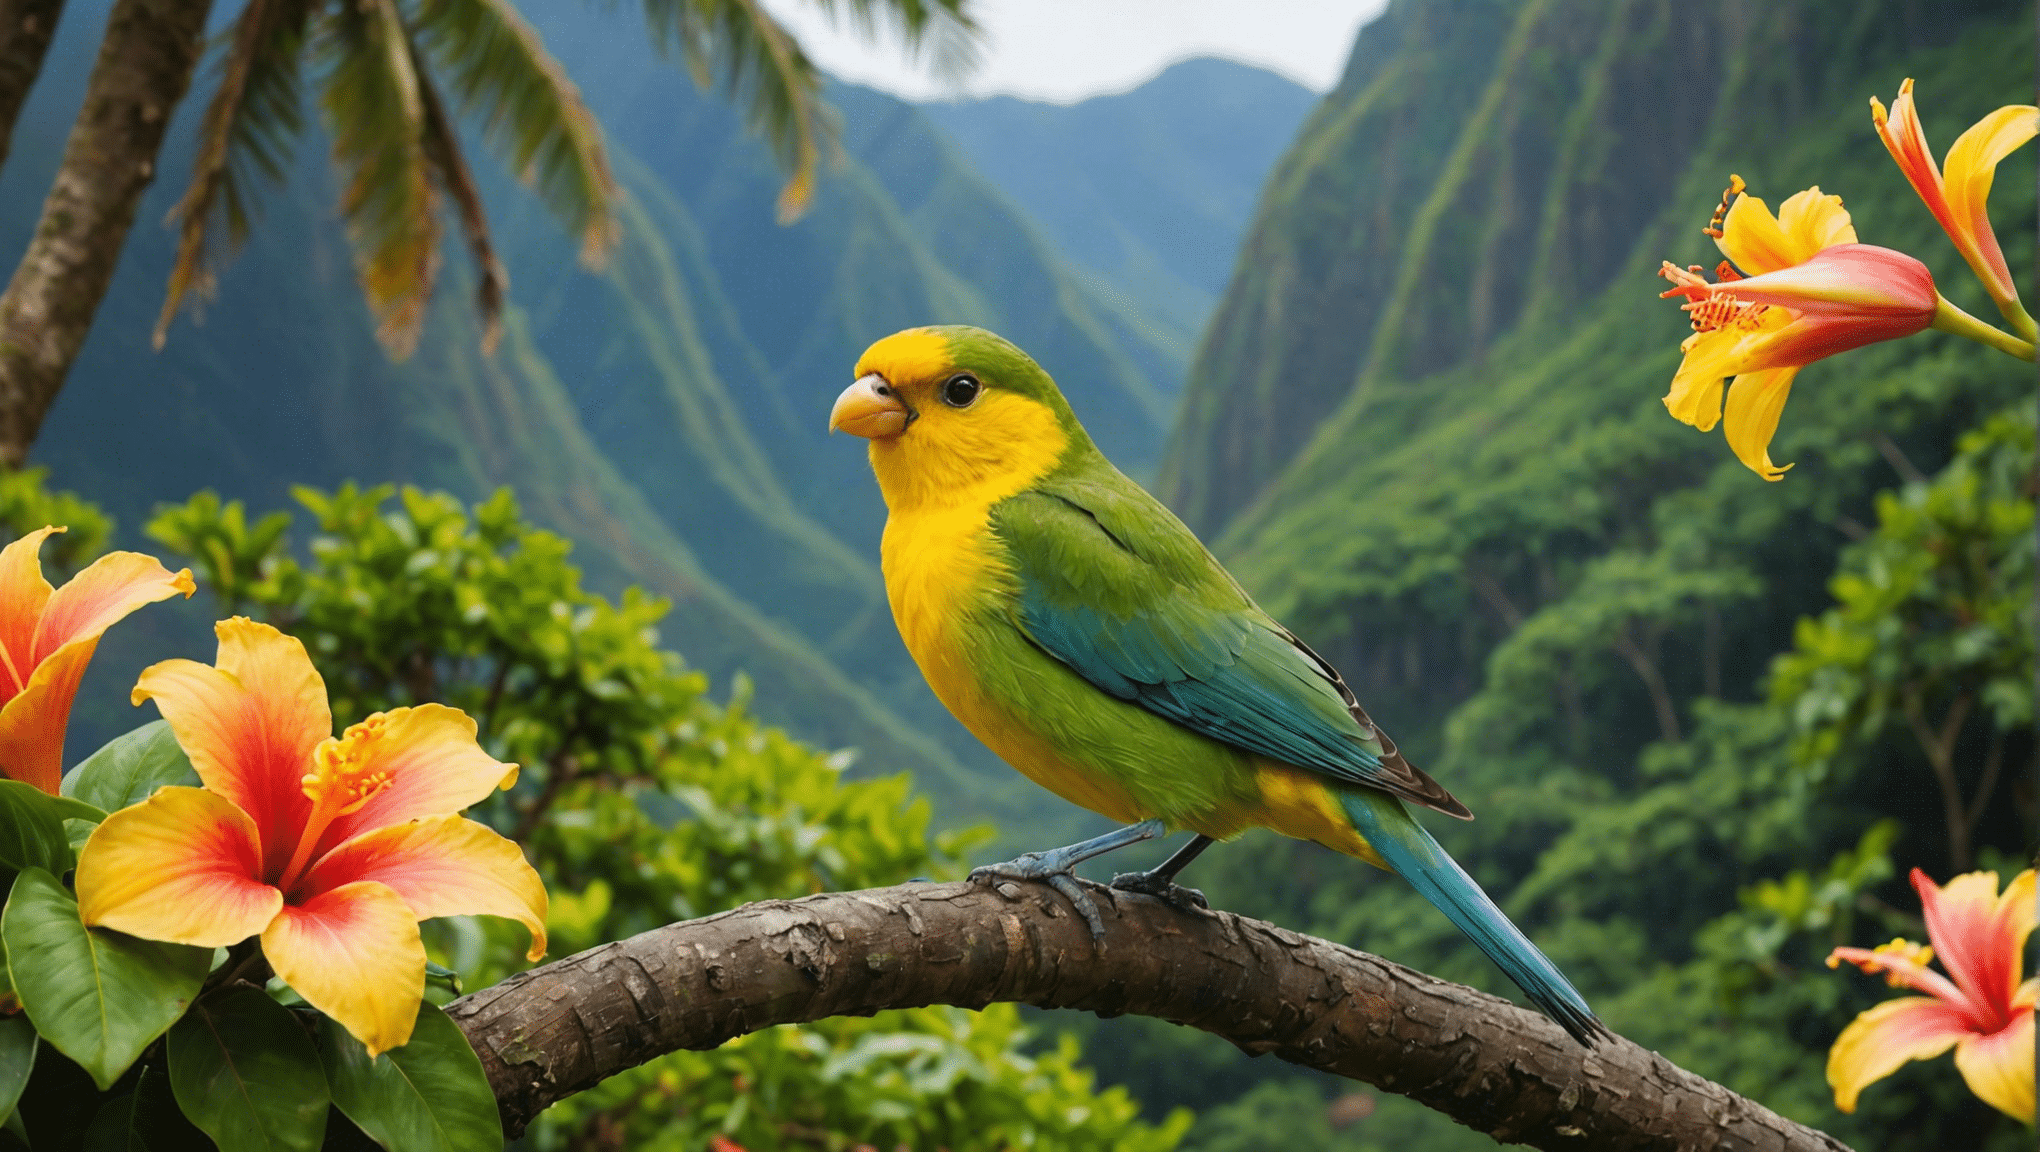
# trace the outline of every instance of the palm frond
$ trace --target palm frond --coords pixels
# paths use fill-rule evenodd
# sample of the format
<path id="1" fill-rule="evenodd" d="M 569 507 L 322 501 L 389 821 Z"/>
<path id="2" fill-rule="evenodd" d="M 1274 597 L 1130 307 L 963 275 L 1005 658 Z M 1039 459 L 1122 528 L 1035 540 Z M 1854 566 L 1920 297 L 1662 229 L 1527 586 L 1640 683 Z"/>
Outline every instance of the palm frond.
<path id="1" fill-rule="evenodd" d="M 413 67 L 418 77 L 424 112 L 424 148 L 438 184 L 454 203 L 478 273 L 477 302 L 483 321 L 482 349 L 485 355 L 493 355 L 501 334 L 501 314 L 509 277 L 494 250 L 491 232 L 476 185 L 460 150 L 452 119 L 428 72 L 414 52 Z"/>
<path id="2" fill-rule="evenodd" d="M 970 12 L 971 0 L 810 0 L 837 24 L 847 21 L 854 32 L 869 41 L 889 31 L 898 32 L 911 55 L 925 56 L 938 78 L 957 81 L 969 73 L 979 61 L 979 28 Z"/>
<path id="3" fill-rule="evenodd" d="M 643 10 L 656 44 L 664 51 L 678 51 L 698 86 L 706 89 L 720 80 L 728 95 L 741 107 L 748 127 L 763 136 L 788 176 L 777 203 L 782 223 L 800 217 L 812 198 L 822 147 L 834 145 L 835 127 L 819 97 L 820 76 L 793 37 L 755 0 L 643 0 Z"/>
<path id="4" fill-rule="evenodd" d="M 152 342 L 159 350 L 164 344 L 169 326 L 188 292 L 202 298 L 213 286 L 208 242 L 216 213 L 224 217 L 231 247 L 244 242 L 251 220 L 248 168 L 273 182 L 281 180 L 291 142 L 303 125 L 299 93 L 301 52 L 310 15 L 323 0 L 250 0 L 235 23 L 231 38 L 218 60 L 219 82 L 203 121 L 191 181 L 169 218 L 180 225 L 179 249 Z"/>
<path id="5" fill-rule="evenodd" d="M 599 126 L 559 64 L 546 51 L 540 39 L 507 0 L 420 0 L 416 9 L 419 35 L 466 110 L 479 112 L 489 144 L 503 152 L 516 172 L 580 238 L 583 263 L 597 269 L 618 236 L 614 205 L 618 193 L 607 160 Z"/>
<path id="6" fill-rule="evenodd" d="M 320 47 L 326 70 L 322 104 L 333 139 L 332 156 L 345 181 L 340 206 L 355 254 L 358 277 L 378 325 L 377 335 L 393 358 L 404 359 L 416 348 L 439 259 L 438 196 L 425 143 L 426 108 L 409 36 L 393 0 L 345 0 L 332 8 L 323 23 Z"/>
<path id="7" fill-rule="evenodd" d="M 678 50 L 698 85 L 706 88 L 720 81 L 728 96 L 741 107 L 748 127 L 763 136 L 788 176 L 778 199 L 781 222 L 798 219 L 811 201 L 824 148 L 836 148 L 836 122 L 819 94 L 821 77 L 796 40 L 755 0 L 642 0 L 647 21 L 660 48 Z M 896 26 L 911 49 L 934 48 L 939 64 L 958 70 L 968 67 L 974 51 L 975 26 L 968 13 L 969 0 L 814 0 L 834 17 L 848 17 L 862 35 L 875 35 L 883 21 Z"/>

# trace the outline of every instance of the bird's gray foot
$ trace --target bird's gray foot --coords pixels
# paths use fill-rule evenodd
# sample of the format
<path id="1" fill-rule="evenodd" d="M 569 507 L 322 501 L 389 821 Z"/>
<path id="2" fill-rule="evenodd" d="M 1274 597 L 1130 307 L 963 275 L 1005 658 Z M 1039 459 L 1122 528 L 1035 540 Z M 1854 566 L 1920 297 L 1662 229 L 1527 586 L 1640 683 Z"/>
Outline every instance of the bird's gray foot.
<path id="1" fill-rule="evenodd" d="M 1114 876 L 1109 885 L 1111 889 L 1155 897 L 1183 911 L 1209 908 L 1209 903 L 1201 891 L 1175 884 L 1157 869 L 1144 872 L 1121 873 Z"/>
<path id="2" fill-rule="evenodd" d="M 1094 902 L 1075 880 L 1071 872 L 1077 864 L 1125 846 L 1162 835 L 1166 829 L 1161 820 L 1148 820 L 1069 846 L 1038 852 L 1029 852 L 1009 861 L 981 866 L 972 870 L 967 878 L 972 882 L 1000 880 L 1044 881 L 1068 899 L 1085 921 L 1095 941 L 1104 935 L 1103 922 Z"/>

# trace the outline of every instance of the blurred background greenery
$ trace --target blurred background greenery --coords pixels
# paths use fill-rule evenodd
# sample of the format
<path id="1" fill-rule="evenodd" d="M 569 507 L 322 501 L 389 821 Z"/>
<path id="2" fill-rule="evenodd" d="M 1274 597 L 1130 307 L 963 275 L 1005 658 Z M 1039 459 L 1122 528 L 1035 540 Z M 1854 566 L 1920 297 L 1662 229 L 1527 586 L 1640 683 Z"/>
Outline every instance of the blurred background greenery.
<path id="1" fill-rule="evenodd" d="M 147 611 L 110 634 L 79 701 L 71 757 L 138 722 L 124 691 L 144 661 L 206 652 L 216 612 L 249 611 L 305 637 L 334 691 L 337 719 L 429 697 L 473 711 L 493 751 L 528 768 L 486 818 L 528 838 L 554 893 L 555 954 L 752 899 L 955 875 L 968 865 L 1098 827 L 994 762 L 939 710 L 896 642 L 875 573 L 879 503 L 858 448 L 822 438 L 823 411 L 866 342 L 912 323 L 980 322 L 1036 353 L 1116 460 L 1161 491 L 1269 608 L 1343 670 L 1375 717 L 1480 816 L 1439 835 L 1625 1036 L 1863 1149 L 2016 1148 L 2031 1138 L 1969 1096 L 1949 1062 L 1910 1065 L 1840 1116 L 1821 1078 L 1827 1044 L 1883 983 L 1820 964 L 1830 946 L 1921 934 L 1905 870 L 2019 869 L 2034 850 L 2032 371 L 1935 332 L 1817 364 L 1802 373 L 1772 455 L 1797 467 L 1768 486 L 1660 406 L 1685 324 L 1651 276 L 1659 261 L 1714 263 L 1701 227 L 1732 170 L 1772 205 L 1809 184 L 1843 196 L 1862 237 L 1926 259 L 1949 298 L 1981 315 L 1988 305 L 1872 134 L 1865 98 L 1915 76 L 1928 134 L 1941 147 L 1990 107 L 2032 98 L 2030 3 L 1672 3 L 1667 0 L 1398 0 L 1361 32 L 1341 82 L 1322 99 L 1274 75 L 1218 60 L 1182 64 L 1130 93 L 1062 107 L 997 100 L 926 106 L 836 85 L 846 150 L 800 224 L 776 224 L 772 159 L 725 105 L 695 93 L 622 17 L 560 2 L 526 9 L 602 120 L 624 190 L 623 245 L 600 277 L 573 268 L 572 242 L 503 177 L 483 175 L 512 287 L 502 349 L 484 358 L 467 300 L 443 291 L 412 360 L 388 363 L 355 287 L 319 141 L 309 138 L 201 325 L 180 324 L 160 355 L 145 348 L 174 242 L 140 227 L 28 472 L 0 481 L 0 512 L 15 528 L 68 521 L 65 564 L 113 543 L 184 557 L 205 588 L 189 606 Z M 1164 1024 L 999 1010 L 926 1010 L 784 1030 L 658 1061 L 554 1110 L 529 1139 L 535 1148 L 700 1149 L 719 1131 L 748 1147 L 1474 1149 L 1493 1144 L 1393 1095 L 1301 1073 Z M 1210 853 L 1189 877 L 1216 902 L 1507 995 L 1507 983 L 1401 884 L 1312 846 L 1256 835 Z M 84 72 L 52 65 L 29 104 L 0 184 L 0 240 L 26 237 Z M 474 986 L 512 970 L 515 930 L 451 920 L 433 945 Z M 2020 282 L 2032 283 L 2032 152 L 2007 162 L 1992 211 Z M 96 8 L 78 0 L 50 58 L 89 58 Z M 168 169 L 141 212 L 160 219 L 182 184 Z"/>

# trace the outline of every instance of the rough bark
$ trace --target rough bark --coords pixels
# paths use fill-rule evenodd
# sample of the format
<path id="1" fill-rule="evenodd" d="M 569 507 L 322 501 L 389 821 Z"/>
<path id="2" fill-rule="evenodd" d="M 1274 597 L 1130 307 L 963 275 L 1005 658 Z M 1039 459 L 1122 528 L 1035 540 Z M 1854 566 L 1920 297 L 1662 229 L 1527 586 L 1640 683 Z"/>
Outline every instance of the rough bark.
<path id="1" fill-rule="evenodd" d="M 64 0 L 0 0 L 0 165 L 4 165 L 11 146 L 11 133 L 28 94 L 41 70 L 43 60 L 64 6 Z"/>
<path id="2" fill-rule="evenodd" d="M 154 177 L 158 153 L 171 114 L 187 88 L 203 46 L 203 31 L 211 0 L 118 0 L 111 13 L 82 106 L 34 235 L 0 302 L 0 465 L 19 467 L 86 336 L 110 280 L 143 192 Z"/>
<path id="3" fill-rule="evenodd" d="M 517 1134 L 550 1103 L 667 1051 L 708 1048 L 771 1025 L 940 1003 L 976 1008 L 995 1001 L 1159 1018 L 1213 1032 L 1255 1055 L 1265 1053 L 1405 1094 L 1497 1139 L 1571 1151 L 1694 1149 L 1845 1152 L 1844 1146 L 1619 1038 L 1587 1051 L 1540 1014 L 1360 952 L 1227 913 L 1180 911 L 1158 901 L 1095 888 L 1107 934 L 1095 947 L 1080 919 L 1045 886 L 918 884 L 749 905 L 720 915 L 664 927 L 532 970 L 454 1003 L 449 1010 L 478 1051 L 499 1100 L 506 1131 Z"/>

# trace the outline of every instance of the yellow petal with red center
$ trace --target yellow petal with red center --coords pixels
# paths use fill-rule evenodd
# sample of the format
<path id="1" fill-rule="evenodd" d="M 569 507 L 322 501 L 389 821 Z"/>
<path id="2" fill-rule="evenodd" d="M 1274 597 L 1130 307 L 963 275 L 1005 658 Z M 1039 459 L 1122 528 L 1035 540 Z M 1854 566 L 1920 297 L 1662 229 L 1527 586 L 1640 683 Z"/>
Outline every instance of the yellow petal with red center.
<path id="1" fill-rule="evenodd" d="M 1855 233 L 1839 197 L 1822 195 L 1817 186 L 1790 197 L 1781 208 L 1782 219 L 1773 217 L 1762 198 L 1746 195 L 1738 197 L 1725 216 L 1717 246 L 1745 275 L 1754 276 L 1777 271 L 1802 263 L 1830 243 L 1854 242 Z"/>
<path id="2" fill-rule="evenodd" d="M 152 557 L 128 551 L 104 555 L 48 597 L 31 645 L 26 689 L 0 707 L 0 772 L 54 794 L 61 780 L 63 746 L 69 713 L 82 675 L 104 630 L 142 606 L 182 593 L 188 597 L 195 589 L 189 568 L 173 574 Z"/>
<path id="3" fill-rule="evenodd" d="M 306 899 L 353 881 L 374 880 L 396 891 L 420 920 L 453 915 L 492 915 L 518 920 L 528 928 L 532 942 L 526 958 L 535 961 L 546 952 L 547 895 L 543 882 L 515 843 L 474 821 L 449 814 L 373 830 L 343 844 L 316 862 L 293 892 L 293 899 Z"/>
<path id="4" fill-rule="evenodd" d="M 1736 377 L 1728 390 L 1725 417 L 1725 436 L 1738 459 L 1769 482 L 1779 480 L 1792 465 L 1780 467 L 1773 464 L 1768 453 L 1768 447 L 1775 434 L 1798 367 L 1789 366 L 1744 373 Z"/>
<path id="5" fill-rule="evenodd" d="M 1987 216 L 1987 200 L 1997 165 L 2040 132 L 2040 108 L 2016 105 L 1999 108 L 1964 132 L 1948 150 L 1944 169 L 1946 206 L 1953 225 L 1951 235 L 1996 302 L 2016 301 L 2017 288 Z"/>
<path id="6" fill-rule="evenodd" d="M 342 1025 L 375 1055 L 408 1042 L 423 993 L 426 957 L 415 914 L 400 896 L 384 884 L 362 881 L 337 887 L 299 905 L 286 905 L 262 935 L 263 953 L 278 976 L 310 1004 Z"/>
<path id="7" fill-rule="evenodd" d="M 1993 1034 L 1967 1036 L 1956 1046 L 1955 1063 L 1973 1092 L 1988 1104 L 2029 1125 L 2035 1121 L 2035 1023 L 2031 1010 L 2016 1015 L 2008 1026 Z"/>
<path id="8" fill-rule="evenodd" d="M 1846 1027 L 1830 1050 L 1826 1077 L 1835 1094 L 1836 1105 L 1842 1112 L 1853 1112 L 1863 1087 L 1887 1076 L 1908 1061 L 1932 1059 L 1955 1045 L 1958 1040 L 1971 1035 L 1960 1012 L 1934 998 L 1909 997 L 1887 1001 L 1862 1013 Z"/>
<path id="9" fill-rule="evenodd" d="M 217 668 L 186 660 L 165 661 L 144 671 L 133 692 L 134 702 L 154 699 L 206 786 L 239 806 L 255 820 L 262 852 L 264 876 L 278 876 L 290 859 L 311 808 L 301 783 L 311 764 L 312 748 L 331 735 L 332 722 L 324 685 L 299 641 L 268 626 L 237 617 L 215 625 L 219 643 Z"/>
<path id="10" fill-rule="evenodd" d="M 456 813 L 515 782 L 516 766 L 497 761 L 478 746 L 476 722 L 459 710 L 434 703 L 379 713 L 349 728 L 339 750 L 350 771 L 363 781 L 387 778 L 356 811 L 336 816 L 320 839 L 318 854 L 373 829 L 417 819 Z"/>
<path id="11" fill-rule="evenodd" d="M 10 700 L 24 689 L 33 670 L 34 639 L 44 607 L 53 590 L 40 571 L 39 549 L 48 536 L 64 529 L 48 526 L 29 532 L 0 550 L 0 701 Z"/>
<path id="12" fill-rule="evenodd" d="M 1958 876 L 1939 888 L 1917 867 L 1910 876 L 1921 899 L 1923 917 L 1937 955 L 1957 986 L 1974 1001 L 1987 1026 L 1995 1026 L 2010 1010 L 2011 1000 L 2019 982 L 2023 946 L 2034 925 L 2034 883 L 2031 869 L 2017 875 L 2000 898 L 1996 872 L 1973 872 Z"/>
<path id="13" fill-rule="evenodd" d="M 100 557 L 48 597 L 36 632 L 32 660 L 39 663 L 68 645 L 99 637 L 108 627 L 145 605 L 181 594 L 188 598 L 196 588 L 189 568 L 172 573 L 153 556 L 132 552 L 113 552 Z"/>
<path id="14" fill-rule="evenodd" d="M 258 878 L 255 829 L 247 815 L 225 799 L 199 788 L 168 786 L 141 803 L 113 812 L 94 830 L 80 854 L 75 882 L 83 923 L 149 939 L 212 947 L 229 946 L 263 931 L 283 906 L 283 894 Z"/>

